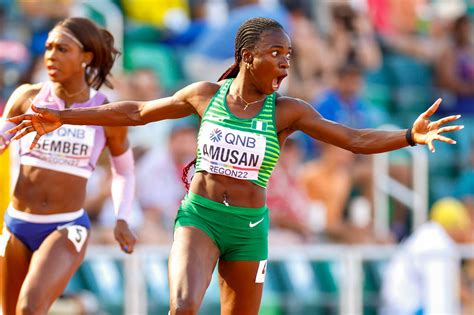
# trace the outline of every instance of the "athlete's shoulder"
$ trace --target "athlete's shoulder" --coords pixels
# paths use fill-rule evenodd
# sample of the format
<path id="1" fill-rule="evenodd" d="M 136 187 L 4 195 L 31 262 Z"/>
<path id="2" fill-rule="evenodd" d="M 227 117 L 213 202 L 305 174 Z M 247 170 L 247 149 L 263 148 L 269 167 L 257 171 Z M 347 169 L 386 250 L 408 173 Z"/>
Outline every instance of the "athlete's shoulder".
<path id="1" fill-rule="evenodd" d="M 304 117 L 309 117 L 313 116 L 315 111 L 313 107 L 307 102 L 301 99 L 287 96 L 281 96 L 277 98 L 275 106 L 275 116 L 279 124 L 283 126 L 291 125 L 294 122 Z"/>
<path id="2" fill-rule="evenodd" d="M 282 95 L 278 93 L 276 93 L 276 106 L 280 107 L 287 106 L 285 107 L 292 106 L 290 107 L 297 106 L 306 106 L 309 104 L 306 102 L 298 98 L 287 96 Z"/>
<path id="3" fill-rule="evenodd" d="M 216 93 L 217 91 L 220 87 L 222 83 L 222 81 L 217 83 L 215 82 L 204 81 L 200 81 L 191 84 L 186 87 L 189 91 L 197 94 L 201 94 L 205 95 L 212 94 Z"/>
<path id="4" fill-rule="evenodd" d="M 208 100 L 212 98 L 212 97 L 218 90 L 220 86 L 218 83 L 204 81 L 194 83 L 190 84 L 178 91 L 175 95 L 176 98 L 184 99 L 193 104 L 200 104 L 203 102 L 207 104 Z"/>
<path id="5" fill-rule="evenodd" d="M 33 97 L 37 95 L 41 89 L 43 85 L 43 83 L 39 83 L 35 84 L 23 84 L 21 85 L 13 92 L 12 97 L 14 96 L 19 97 Z"/>
<path id="6" fill-rule="evenodd" d="M 16 88 L 10 97 L 6 105 L 5 112 L 11 115 L 16 115 L 21 114 L 26 112 L 31 105 L 33 98 L 38 94 L 42 86 L 42 82 L 37 84 L 23 84 Z"/>

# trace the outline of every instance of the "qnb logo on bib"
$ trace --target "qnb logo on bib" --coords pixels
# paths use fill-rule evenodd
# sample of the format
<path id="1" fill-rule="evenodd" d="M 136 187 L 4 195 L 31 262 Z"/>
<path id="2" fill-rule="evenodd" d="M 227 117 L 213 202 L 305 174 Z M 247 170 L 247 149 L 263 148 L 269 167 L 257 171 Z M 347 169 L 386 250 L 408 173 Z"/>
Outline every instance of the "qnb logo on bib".
<path id="1" fill-rule="evenodd" d="M 213 130 L 210 135 L 210 140 L 214 142 L 219 142 L 221 140 L 222 136 L 222 132 L 221 130 L 216 128 L 216 129 Z"/>
<path id="2" fill-rule="evenodd" d="M 95 138 L 95 131 L 94 127 L 84 126 L 64 125 L 53 132 L 42 137 L 34 148 L 30 153 L 34 156 L 42 160 L 59 165 L 66 165 L 80 167 L 87 167 L 91 156 Z M 26 143 L 32 143 L 27 140 Z"/>
<path id="3" fill-rule="evenodd" d="M 241 131 L 215 125 L 212 123 L 206 122 L 201 126 L 199 148 L 201 155 L 201 168 L 211 173 L 223 175 L 241 179 L 254 180 L 258 179 L 258 173 L 264 158 L 266 145 L 266 138 L 262 135 L 256 134 L 251 132 Z"/>

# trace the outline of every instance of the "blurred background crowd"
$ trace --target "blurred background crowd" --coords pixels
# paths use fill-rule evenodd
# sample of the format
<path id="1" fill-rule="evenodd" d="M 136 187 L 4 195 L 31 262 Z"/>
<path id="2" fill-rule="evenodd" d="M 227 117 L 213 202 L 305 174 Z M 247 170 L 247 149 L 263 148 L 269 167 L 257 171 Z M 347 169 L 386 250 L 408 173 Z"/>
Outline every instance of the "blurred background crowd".
<path id="1" fill-rule="evenodd" d="M 122 54 L 113 76 L 114 89 L 104 91 L 112 101 L 127 99 L 148 100 L 168 96 L 188 83 L 200 80 L 214 81 L 233 63 L 235 34 L 239 25 L 248 18 L 255 16 L 271 17 L 279 21 L 289 33 L 293 47 L 290 74 L 279 93 L 305 99 L 326 118 L 357 128 L 406 128 L 440 96 L 444 99 L 437 115 L 462 114 L 460 122 L 466 128 L 455 134 L 456 145 L 437 144 L 435 154 L 428 153 L 428 205 L 441 204 L 449 208 L 446 214 L 436 219 L 441 225 L 465 234 L 459 241 L 474 242 L 474 195 L 474 1 L 468 0 L 122 0 L 94 0 L 86 1 L 64 0 L 0 0 L 0 114 L 12 91 L 21 83 L 36 83 L 47 79 L 42 58 L 47 33 L 59 20 L 72 15 L 86 15 L 113 32 Z M 360 156 L 329 145 L 317 142 L 302 134 L 294 134 L 282 149 L 282 155 L 269 184 L 268 199 L 271 216 L 270 244 L 309 244 L 332 243 L 357 244 L 396 244 L 411 236 L 413 221 L 410 209 L 402 202 L 392 198 L 389 209 L 389 232 L 383 234 L 374 232 L 374 177 L 378 175 L 371 156 Z M 174 217 L 185 189 L 181 181 L 182 169 L 195 155 L 198 120 L 192 117 L 173 122 L 167 121 L 128 129 L 136 160 L 137 187 L 132 224 L 141 244 L 170 244 Z M 110 173 L 105 154 L 90 180 L 86 208 L 94 224 L 91 241 L 98 244 L 113 244 L 114 215 L 110 197 Z M 409 189 L 413 187 L 413 161 L 408 153 L 401 151 L 390 155 L 389 176 Z M 9 173 L 15 173 L 15 152 L 11 148 L 12 166 L 2 156 L 2 209 L 5 209 Z M 465 304 L 474 309 L 474 268 L 465 263 Z M 450 224 L 460 208 L 465 214 L 460 225 Z"/>

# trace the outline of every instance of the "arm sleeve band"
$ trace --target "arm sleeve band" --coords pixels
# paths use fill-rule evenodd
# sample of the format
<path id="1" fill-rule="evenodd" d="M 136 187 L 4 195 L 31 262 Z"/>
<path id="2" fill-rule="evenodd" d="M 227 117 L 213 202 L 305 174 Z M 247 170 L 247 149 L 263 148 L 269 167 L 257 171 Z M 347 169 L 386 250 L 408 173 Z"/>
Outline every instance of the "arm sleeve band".
<path id="1" fill-rule="evenodd" d="M 0 121 L 0 137 L 2 137 L 7 144 L 8 144 L 15 134 L 7 134 L 6 131 L 16 126 L 16 124 L 2 119 Z"/>
<path id="2" fill-rule="evenodd" d="M 116 218 L 124 220 L 128 222 L 131 214 L 133 201 L 135 190 L 135 185 L 134 162 L 133 155 L 131 149 L 118 156 L 110 156 L 112 175 L 111 192 Z"/>

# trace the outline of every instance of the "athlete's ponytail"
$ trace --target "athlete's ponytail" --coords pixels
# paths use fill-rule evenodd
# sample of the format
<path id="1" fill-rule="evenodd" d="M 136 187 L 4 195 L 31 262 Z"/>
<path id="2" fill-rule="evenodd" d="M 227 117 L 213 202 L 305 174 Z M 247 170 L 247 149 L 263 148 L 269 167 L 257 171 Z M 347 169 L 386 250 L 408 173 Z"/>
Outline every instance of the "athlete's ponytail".
<path id="1" fill-rule="evenodd" d="M 192 166 L 196 164 L 197 160 L 197 158 L 196 158 L 187 165 L 183 168 L 182 178 L 181 178 L 184 184 L 187 191 L 189 191 L 190 185 L 189 180 L 188 182 L 188 177 L 189 171 Z"/>
<path id="2" fill-rule="evenodd" d="M 229 78 L 235 78 L 237 75 L 240 69 L 239 70 L 239 65 L 237 62 L 233 62 L 235 63 L 227 69 L 220 77 L 218 80 L 219 81 Z"/>

